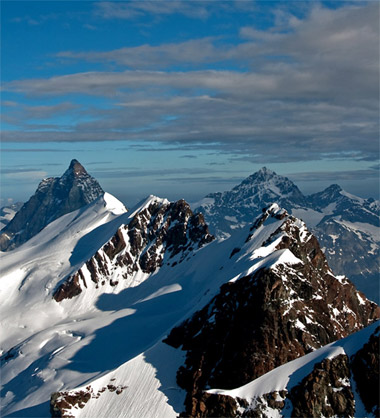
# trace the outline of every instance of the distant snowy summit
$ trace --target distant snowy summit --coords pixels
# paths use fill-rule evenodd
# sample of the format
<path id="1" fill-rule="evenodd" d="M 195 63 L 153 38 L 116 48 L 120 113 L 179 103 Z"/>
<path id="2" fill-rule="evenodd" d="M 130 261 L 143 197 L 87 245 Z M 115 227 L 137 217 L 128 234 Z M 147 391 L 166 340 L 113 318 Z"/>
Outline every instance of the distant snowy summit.
<path id="1" fill-rule="evenodd" d="M 317 237 L 332 269 L 335 273 L 346 275 L 363 291 L 379 303 L 380 299 L 378 278 L 380 253 L 380 202 L 371 198 L 365 199 L 353 195 L 343 190 L 339 185 L 333 184 L 321 192 L 305 196 L 291 180 L 264 167 L 257 172 L 249 176 L 238 185 L 228 191 L 209 194 L 204 199 L 191 206 L 197 211 L 203 213 L 212 233 L 220 240 L 226 239 L 251 222 L 254 218 L 260 214 L 263 207 L 275 202 L 295 216 L 302 219 Z"/>
<path id="2" fill-rule="evenodd" d="M 73 159 L 69 167 L 61 177 L 53 177 L 47 178 L 41 181 L 34 195 L 21 208 L 9 223 L 2 229 L 0 237 L 0 250 L 4 251 L 8 251 L 19 246 L 41 231 L 46 225 L 65 214 L 73 211 L 85 206 L 105 193 L 95 178 L 89 175 L 85 169 L 77 160 Z"/>
<path id="3" fill-rule="evenodd" d="M 0 230 L 4 228 L 13 218 L 17 212 L 18 211 L 20 210 L 24 203 L 20 202 L 16 202 L 16 203 L 5 206 L 3 206 L 0 210 Z"/>

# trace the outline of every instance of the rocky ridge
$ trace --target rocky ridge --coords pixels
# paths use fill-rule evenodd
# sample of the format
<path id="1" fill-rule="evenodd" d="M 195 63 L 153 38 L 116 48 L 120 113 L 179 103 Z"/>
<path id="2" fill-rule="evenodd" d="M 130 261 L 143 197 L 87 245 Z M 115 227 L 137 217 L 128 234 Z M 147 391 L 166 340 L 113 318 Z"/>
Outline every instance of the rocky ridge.
<path id="1" fill-rule="evenodd" d="M 151 196 L 142 209 L 131 215 L 131 219 L 129 223 L 120 227 L 112 238 L 90 259 L 75 273 L 66 279 L 56 290 L 53 297 L 58 302 L 78 295 L 86 288 L 91 285 L 97 289 L 105 285 L 126 287 L 135 286 L 141 283 L 143 277 L 136 278 L 140 273 L 146 276 L 156 271 L 165 262 L 173 267 L 182 261 L 194 251 L 213 240 L 213 236 L 209 232 L 202 214 L 193 214 L 188 204 L 183 200 L 171 203 L 165 199 L 161 199 Z"/>
<path id="2" fill-rule="evenodd" d="M 231 391 L 219 390 L 210 390 L 203 394 L 203 416 L 210 416 L 209 411 L 213 411 L 213 405 L 218 405 L 225 410 L 219 410 L 219 416 L 267 418 L 275 416 L 288 417 L 349 417 L 378 416 L 379 408 L 379 375 L 378 371 L 379 359 L 378 353 L 380 332 L 380 327 L 375 324 L 369 328 L 335 343 L 329 347 L 324 347 L 307 356 L 303 359 L 296 360 L 269 373 L 245 386 Z M 283 388 L 266 393 L 259 389 L 276 379 L 284 382 L 273 384 Z M 284 376 L 292 377 L 292 373 L 300 375 L 294 383 L 290 383 L 289 378 L 284 380 Z M 280 369 L 288 367 L 285 373 Z M 368 336 L 361 337 L 364 331 Z M 306 360 L 312 355 L 314 359 Z"/>
<path id="3" fill-rule="evenodd" d="M 281 223 L 264 243 L 262 248 L 253 253 L 252 258 L 263 259 L 259 268 L 222 286 L 219 293 L 205 307 L 172 331 L 164 342 L 186 352 L 186 364 L 177 371 L 177 383 L 187 391 L 184 415 L 197 417 L 210 416 L 204 401 L 204 391 L 211 387 L 233 388 L 241 386 L 279 366 L 356 331 L 369 324 L 380 316 L 380 309 L 357 290 L 349 280 L 333 275 L 315 237 L 308 231 L 303 222 L 289 215 L 276 205 L 272 205 L 256 221 L 244 245 L 231 256 L 238 257 L 264 228 L 279 219 Z"/>
<path id="4" fill-rule="evenodd" d="M 9 251 L 19 246 L 34 236 L 50 223 L 63 215 L 78 209 L 90 203 L 105 193 L 97 181 L 91 176 L 87 172 L 84 168 L 75 158 L 71 162 L 69 167 L 61 177 L 52 178 L 47 178 L 41 181 L 35 193 L 21 208 L 7 225 L 2 230 L 0 236 L 0 251 Z"/>

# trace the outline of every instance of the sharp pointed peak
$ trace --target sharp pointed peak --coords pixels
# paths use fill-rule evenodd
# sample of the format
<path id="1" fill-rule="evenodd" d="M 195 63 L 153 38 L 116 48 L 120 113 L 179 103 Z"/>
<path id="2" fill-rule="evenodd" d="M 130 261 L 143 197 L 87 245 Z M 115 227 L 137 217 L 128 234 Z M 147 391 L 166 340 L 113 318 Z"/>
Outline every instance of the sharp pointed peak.
<path id="1" fill-rule="evenodd" d="M 77 177 L 83 175 L 88 175 L 87 171 L 79 161 L 75 159 L 72 159 L 68 168 L 65 172 L 61 178 L 71 177 L 72 176 Z"/>
<path id="2" fill-rule="evenodd" d="M 257 171 L 252 174 L 244 180 L 243 179 L 243 183 L 260 182 L 264 182 L 269 180 L 275 177 L 281 177 L 283 176 L 279 176 L 273 171 L 264 166 Z"/>
<path id="3" fill-rule="evenodd" d="M 339 192 L 343 190 L 338 184 L 333 184 L 329 186 L 324 190 L 327 191 L 337 191 Z"/>
<path id="4" fill-rule="evenodd" d="M 257 172 L 258 173 L 276 174 L 273 170 L 269 169 L 265 166 L 261 167 Z"/>
<path id="5" fill-rule="evenodd" d="M 74 173 L 74 174 L 85 173 L 86 171 L 82 164 L 77 160 L 76 159 L 72 159 L 69 166 L 68 170 L 75 172 Z"/>

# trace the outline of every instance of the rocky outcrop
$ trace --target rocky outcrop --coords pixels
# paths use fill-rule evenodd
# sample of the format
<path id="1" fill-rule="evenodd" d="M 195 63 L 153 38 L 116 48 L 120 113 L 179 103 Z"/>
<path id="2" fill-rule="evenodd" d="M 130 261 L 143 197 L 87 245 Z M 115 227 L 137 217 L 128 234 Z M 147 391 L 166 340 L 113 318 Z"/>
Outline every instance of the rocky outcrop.
<path id="1" fill-rule="evenodd" d="M 316 417 L 353 417 L 355 412 L 355 404 L 354 395 L 351 388 L 350 380 L 351 374 L 347 355 L 340 355 L 331 359 L 325 359 L 320 363 L 315 365 L 314 370 L 302 380 L 300 384 L 295 387 L 290 391 L 289 398 L 293 405 L 292 416 L 301 418 Z"/>
<path id="2" fill-rule="evenodd" d="M 76 296 L 81 293 L 83 289 L 91 285 L 97 288 L 106 285 L 117 286 L 121 281 L 127 286 L 137 285 L 131 280 L 138 271 L 147 274 L 153 273 L 165 263 L 172 266 L 182 262 L 193 251 L 212 241 L 213 237 L 209 232 L 201 214 L 193 214 L 188 204 L 183 200 L 171 203 L 166 200 L 154 198 L 147 206 L 135 214 L 128 224 L 120 227 L 112 238 L 90 259 L 74 274 L 67 278 L 56 290 L 53 297 L 57 302 Z"/>
<path id="3" fill-rule="evenodd" d="M 69 167 L 63 175 L 59 178 L 48 178 L 41 181 L 35 193 L 21 208 L 14 217 L 4 228 L 1 232 L 0 239 L 0 250 L 5 251 L 11 250 L 19 246 L 40 232 L 48 224 L 63 215 L 78 209 L 92 202 L 104 193 L 98 182 L 88 174 L 82 165 L 76 160 L 72 160 Z"/>
<path id="4" fill-rule="evenodd" d="M 380 326 L 375 332 L 363 341 L 359 333 L 342 341 L 341 349 L 344 353 L 346 345 L 351 350 L 352 346 L 363 346 L 349 358 L 346 354 L 341 354 L 330 357 L 326 352 L 323 360 L 312 364 L 311 371 L 302 375 L 302 368 L 308 369 L 308 362 L 302 363 L 296 373 L 300 373 L 300 381 L 288 388 L 284 386 L 283 390 L 257 395 L 246 389 L 240 392 L 242 388 L 236 389 L 232 392 L 226 391 L 218 391 L 204 392 L 198 402 L 194 399 L 193 417 L 245 417 L 266 418 L 277 416 L 304 418 L 315 417 L 360 417 L 367 416 L 365 412 L 361 410 L 360 403 L 363 402 L 369 416 L 379 417 L 379 340 Z M 278 370 L 279 375 L 270 375 L 274 385 L 278 384 L 277 379 L 282 379 L 283 370 Z M 231 395 L 238 392 L 248 394 L 248 400 Z M 256 384 L 256 388 L 260 391 L 261 386 Z M 190 416 L 185 412 L 182 416 Z M 263 385 L 268 383 L 268 378 Z"/>
<path id="5" fill-rule="evenodd" d="M 380 388 L 380 380 L 379 376 L 380 366 L 379 356 L 380 350 L 380 327 L 378 327 L 375 333 L 371 336 L 369 340 L 352 358 L 352 369 L 354 378 L 363 403 L 368 413 L 372 413 L 376 417 L 380 416 L 379 398 Z"/>
<path id="6" fill-rule="evenodd" d="M 96 391 L 95 392 L 91 385 L 81 390 L 66 391 L 56 392 L 51 395 L 50 402 L 50 413 L 52 418 L 74 418 L 76 410 L 83 409 L 88 402 L 92 399 L 99 399 L 102 394 L 108 391 L 116 395 L 120 395 L 128 387 L 124 385 L 117 385 L 113 377 L 107 385 Z"/>
<path id="7" fill-rule="evenodd" d="M 281 212 L 268 209 L 256 222 L 253 228 L 259 228 L 277 218 L 284 221 L 262 246 L 276 245 L 273 251 L 289 251 L 300 260 L 297 264 L 276 263 L 274 267 L 267 266 L 237 280 L 223 285 L 219 294 L 212 299 L 209 304 L 171 332 L 165 342 L 186 352 L 186 363 L 178 370 L 177 379 L 178 385 L 186 390 L 185 413 L 191 416 L 200 416 L 200 403 L 204 390 L 210 387 L 235 388 L 243 385 L 281 365 L 364 327 L 380 316 L 379 307 L 365 298 L 347 279 L 335 277 L 329 267 L 315 237 L 307 230 L 302 222 Z M 255 235 L 253 230 L 247 242 Z"/>
<path id="8" fill-rule="evenodd" d="M 57 392 L 52 394 L 50 402 L 50 412 L 52 417 L 65 418 L 70 418 L 74 417 L 69 411 L 70 409 L 78 407 L 78 408 L 82 409 L 89 400 L 91 398 L 91 394 L 87 391 L 79 391 L 75 392 L 74 391 L 70 392 Z"/>

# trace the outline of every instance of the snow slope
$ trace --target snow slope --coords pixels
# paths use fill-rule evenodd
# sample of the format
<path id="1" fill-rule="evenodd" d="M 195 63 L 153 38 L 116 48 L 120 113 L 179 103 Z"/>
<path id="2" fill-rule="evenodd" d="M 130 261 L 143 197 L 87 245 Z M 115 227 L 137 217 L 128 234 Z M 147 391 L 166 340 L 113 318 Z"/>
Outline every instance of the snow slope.
<path id="1" fill-rule="evenodd" d="M 122 290 L 111 287 L 106 288 L 103 294 L 82 294 L 75 298 L 58 303 L 52 299 L 53 291 L 63 279 L 77 270 L 99 248 L 112 236 L 120 225 L 128 222 L 129 215 L 121 204 L 110 195 L 106 194 L 104 198 L 100 198 L 85 208 L 63 216 L 49 225 L 39 234 L 14 251 L 1 254 L 0 296 L 3 302 L 0 308 L 2 341 L 1 346 L 4 364 L 2 368 L 2 400 L 3 414 L 7 415 L 22 410 L 24 414 L 35 411 L 46 417 L 48 409 L 47 404 L 53 392 L 83 385 L 127 363 L 139 355 L 142 363 L 149 356 L 144 352 L 158 343 L 173 326 L 196 309 L 204 305 L 218 290 L 220 285 L 252 267 L 255 261 L 249 259 L 250 251 L 238 263 L 226 259 L 225 254 L 230 254 L 235 244 L 232 240 L 222 243 L 212 243 L 195 252 L 184 261 L 174 267 L 165 265 L 158 271 L 146 276 L 140 285 Z M 265 232 L 261 233 L 255 244 L 251 241 L 249 245 L 251 251 L 260 246 L 276 227 L 276 222 Z M 149 202 L 158 202 L 159 198 L 151 197 L 131 214 L 144 210 Z M 222 269 L 216 276 L 215 269 Z M 162 364 L 156 367 L 162 371 Z"/>
<path id="2" fill-rule="evenodd" d="M 176 385 L 176 372 L 184 360 L 182 350 L 175 350 L 161 342 L 171 329 L 203 307 L 220 291 L 220 286 L 262 267 L 278 269 L 281 265 L 290 267 L 301 263 L 293 254 L 266 243 L 288 216 L 277 206 L 272 206 L 271 211 L 276 216 L 268 218 L 265 225 L 258 225 L 252 234 L 248 226 L 241 233 L 222 242 L 214 241 L 192 251 L 178 254 L 151 273 L 145 273 L 131 286 L 104 286 L 101 292 L 90 286 L 78 296 L 57 303 L 52 296 L 58 285 L 75 272 L 112 237 L 121 225 L 134 221 L 137 214 L 144 218 L 150 205 L 166 205 L 168 201 L 151 196 L 129 214 L 121 203 L 108 193 L 84 208 L 63 216 L 50 224 L 36 236 L 14 251 L 1 255 L 0 295 L 2 302 L 0 310 L 2 377 L 1 403 L 3 416 L 49 416 L 49 401 L 53 392 L 77 395 L 85 392 L 87 401 L 70 407 L 70 414 L 82 417 L 109 417 L 112 410 L 112 417 L 174 417 L 183 410 L 184 392 Z M 303 223 L 296 220 L 294 224 L 303 240 L 309 236 Z M 240 252 L 235 256 L 231 255 L 238 246 Z"/>

